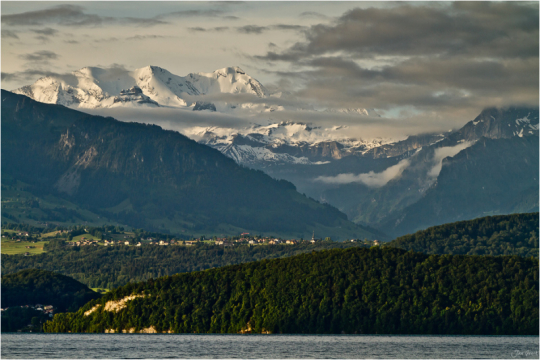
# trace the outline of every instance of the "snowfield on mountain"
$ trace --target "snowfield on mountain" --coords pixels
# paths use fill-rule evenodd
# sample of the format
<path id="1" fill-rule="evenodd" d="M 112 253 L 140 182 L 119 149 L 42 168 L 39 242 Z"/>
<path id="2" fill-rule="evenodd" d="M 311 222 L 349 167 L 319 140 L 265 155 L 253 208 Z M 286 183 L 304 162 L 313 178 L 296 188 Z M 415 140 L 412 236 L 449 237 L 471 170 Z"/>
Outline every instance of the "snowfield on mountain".
<path id="1" fill-rule="evenodd" d="M 272 113 L 285 111 L 314 115 L 361 117 L 379 117 L 375 109 L 349 108 L 318 109 L 313 103 L 305 108 L 294 107 L 289 101 L 291 93 L 271 92 L 257 80 L 238 67 L 227 67 L 208 73 L 192 73 L 182 77 L 156 66 L 147 66 L 133 71 L 122 68 L 110 68 L 86 67 L 66 76 L 49 76 L 41 78 L 33 84 L 16 89 L 14 93 L 25 95 L 40 102 L 57 104 L 80 109 L 101 109 L 106 112 L 113 108 L 165 108 L 200 112 L 203 117 L 215 112 L 249 120 L 250 126 L 241 121 L 234 125 L 184 125 L 182 129 L 176 129 L 194 140 L 217 149 L 238 163 L 252 167 L 261 168 L 274 165 L 321 165 L 352 156 L 379 158 L 408 157 L 423 147 L 430 146 L 449 136 L 469 142 L 475 141 L 482 136 L 493 138 L 533 135 L 538 132 L 538 117 L 529 112 L 500 121 L 500 114 L 493 112 L 469 122 L 462 129 L 443 134 L 439 133 L 398 138 L 394 137 L 352 136 L 349 125 L 319 126 L 293 121 L 277 121 L 272 118 Z M 179 112 L 178 119 L 186 113 Z"/>
<path id="2" fill-rule="evenodd" d="M 41 102 L 59 104 L 70 107 L 89 108 L 105 108 L 121 106 L 137 106 L 143 104 L 174 107 L 193 107 L 195 102 L 188 99 L 192 96 L 226 93 L 235 94 L 251 94 L 261 98 L 269 97 L 269 92 L 260 82 L 246 74 L 240 67 L 230 67 L 217 70 L 211 73 L 192 73 L 184 77 L 173 74 L 167 70 L 156 66 L 147 66 L 133 71 L 121 69 L 103 69 L 96 67 L 88 67 L 75 71 L 69 76 L 49 76 L 41 78 L 31 85 L 22 87 L 12 92 L 25 95 Z M 137 92 L 139 96 L 128 99 L 121 97 L 129 90 Z M 142 101 L 149 99 L 153 102 Z"/>

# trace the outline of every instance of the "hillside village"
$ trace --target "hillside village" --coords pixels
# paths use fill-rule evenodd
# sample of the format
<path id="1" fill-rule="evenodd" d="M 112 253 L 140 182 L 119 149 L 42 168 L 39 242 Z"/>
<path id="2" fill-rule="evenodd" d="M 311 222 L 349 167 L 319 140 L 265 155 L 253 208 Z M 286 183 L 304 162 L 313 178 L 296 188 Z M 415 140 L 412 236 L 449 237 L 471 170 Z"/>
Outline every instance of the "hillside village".
<path id="1" fill-rule="evenodd" d="M 332 242 L 331 237 L 317 238 L 314 232 L 311 239 L 285 239 L 277 237 L 254 235 L 247 233 L 243 233 L 237 236 L 217 236 L 207 237 L 203 236 L 188 239 L 168 234 L 152 233 L 141 230 L 126 231 L 123 227 L 106 226 L 97 228 L 78 226 L 71 228 L 42 229 L 20 224 L 2 224 L 2 240 L 21 244 L 21 249 L 34 249 L 39 243 L 46 251 L 45 241 L 60 240 L 64 246 L 80 247 L 89 246 L 132 246 L 136 247 L 147 246 L 194 246 L 211 245 L 224 247 L 245 246 L 257 246 L 276 245 L 291 246 L 313 244 L 320 242 Z M 379 240 L 351 239 L 346 241 L 362 243 L 367 246 L 376 246 L 380 244 Z M 28 252 L 23 253 L 27 256 L 32 254 Z"/>

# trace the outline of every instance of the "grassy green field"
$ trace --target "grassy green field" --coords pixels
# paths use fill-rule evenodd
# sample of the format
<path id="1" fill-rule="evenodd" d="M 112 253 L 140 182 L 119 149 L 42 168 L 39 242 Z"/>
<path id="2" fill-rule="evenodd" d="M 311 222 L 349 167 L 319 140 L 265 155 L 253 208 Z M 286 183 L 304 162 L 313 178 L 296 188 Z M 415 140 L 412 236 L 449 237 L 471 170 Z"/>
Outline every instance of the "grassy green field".
<path id="1" fill-rule="evenodd" d="M 82 239 L 84 236 L 85 240 L 99 240 L 101 239 L 90 234 L 85 233 L 85 234 L 78 235 L 74 237 L 72 241 L 76 242 L 79 241 L 83 241 Z"/>
<path id="2" fill-rule="evenodd" d="M 10 233 L 8 234 L 17 233 L 21 231 L 6 229 L 2 229 L 2 233 Z"/>
<path id="3" fill-rule="evenodd" d="M 52 232 L 41 234 L 41 237 L 44 238 L 53 237 L 60 233 L 60 231 L 52 231 Z"/>
<path id="4" fill-rule="evenodd" d="M 1 245 L 1 253 L 3 254 L 10 255 L 23 254 L 27 252 L 33 255 L 39 254 L 44 252 L 43 247 L 48 242 L 44 241 L 37 242 L 35 243 L 22 241 L 18 242 L 16 241 L 2 240 Z M 34 248 L 27 249 L 26 246 L 33 246 Z"/>
<path id="5" fill-rule="evenodd" d="M 110 289 L 102 288 L 91 288 L 91 290 L 92 290 L 99 293 L 104 294 L 110 291 Z"/>

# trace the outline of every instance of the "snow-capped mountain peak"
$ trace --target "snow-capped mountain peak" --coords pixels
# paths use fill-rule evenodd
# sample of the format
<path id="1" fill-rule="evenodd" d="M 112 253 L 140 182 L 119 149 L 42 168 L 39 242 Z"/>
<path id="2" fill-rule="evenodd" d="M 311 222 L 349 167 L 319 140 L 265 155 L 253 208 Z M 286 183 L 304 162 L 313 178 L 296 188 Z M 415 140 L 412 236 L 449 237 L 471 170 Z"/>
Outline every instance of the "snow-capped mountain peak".
<path id="1" fill-rule="evenodd" d="M 268 164 L 322 164 L 334 159 L 338 159 L 353 154 L 362 154 L 373 148 L 393 141 L 389 139 L 380 138 L 368 140 L 348 138 L 343 131 L 347 131 L 347 126 L 336 126 L 329 128 L 325 128 L 303 123 L 283 121 L 266 125 L 254 125 L 239 129 L 218 127 L 192 127 L 182 131 L 185 135 L 201 143 L 214 147 L 226 155 L 245 165 Z"/>
<path id="2" fill-rule="evenodd" d="M 211 73 L 193 73 L 186 76 L 201 90 L 201 94 L 229 93 L 236 94 L 256 94 L 260 99 L 270 95 L 269 91 L 258 81 L 245 73 L 241 68 L 234 66 L 236 67 L 228 67 L 216 70 Z"/>
<path id="3" fill-rule="evenodd" d="M 217 70 L 211 73 L 192 73 L 184 77 L 173 74 L 167 70 L 157 66 L 150 65 L 131 71 L 120 68 L 103 69 L 98 67 L 87 67 L 74 71 L 69 76 L 50 76 L 38 79 L 34 84 L 22 87 L 12 92 L 25 95 L 41 102 L 61 104 L 70 107 L 93 108 L 124 106 L 155 105 L 174 107 L 186 107 L 193 106 L 195 102 L 189 97 L 193 96 L 222 93 L 241 94 L 252 94 L 262 98 L 269 96 L 269 92 L 260 82 L 248 75 L 240 67 L 229 67 Z M 140 97 L 132 101 L 124 97 L 124 101 L 114 101 L 123 96 L 122 92 L 132 88 L 136 86 L 142 91 L 141 95 L 152 101 L 141 101 Z"/>
<path id="4" fill-rule="evenodd" d="M 468 122 L 463 128 L 458 130 L 457 135 L 467 141 L 477 140 L 481 136 L 489 138 L 505 138 L 529 136 L 538 136 L 539 124 L 538 109 L 534 109 L 521 107 L 512 107 L 503 109 L 495 108 L 488 108 L 482 111 L 480 115 L 476 117 L 473 121 Z"/>

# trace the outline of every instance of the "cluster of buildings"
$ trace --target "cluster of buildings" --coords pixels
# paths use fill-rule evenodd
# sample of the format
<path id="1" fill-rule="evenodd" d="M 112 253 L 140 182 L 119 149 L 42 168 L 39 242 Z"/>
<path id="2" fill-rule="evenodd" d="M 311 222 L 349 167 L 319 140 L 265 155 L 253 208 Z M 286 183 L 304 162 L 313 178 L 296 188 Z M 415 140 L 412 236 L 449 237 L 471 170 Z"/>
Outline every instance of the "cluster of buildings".
<path id="1" fill-rule="evenodd" d="M 13 240 L 21 241 L 21 239 L 24 240 L 32 235 L 27 232 L 20 232 L 16 233 L 12 232 L 14 233 L 6 233 L 2 234 L 2 238 L 5 238 Z"/>
<path id="2" fill-rule="evenodd" d="M 280 244 L 291 245 L 296 245 L 302 242 L 294 239 L 288 240 L 284 240 L 276 238 L 246 238 L 236 239 L 218 238 L 214 240 L 206 241 L 198 239 L 185 241 L 179 240 L 159 240 L 149 239 L 148 245 L 166 246 L 173 245 L 193 246 L 199 243 L 213 244 L 219 246 L 229 247 L 237 245 L 276 245 Z M 134 244 L 128 241 L 118 240 L 119 241 L 109 240 L 111 241 L 105 240 L 104 243 L 105 246 L 142 246 L 141 242 Z M 97 241 L 86 241 L 88 242 L 75 243 L 79 246 L 97 244 Z M 311 242 L 317 242 L 314 240 L 310 241 Z"/>
<path id="3" fill-rule="evenodd" d="M 379 246 L 380 244 L 379 240 L 364 240 L 364 241 L 357 239 L 352 239 L 349 241 L 354 242 L 358 242 L 371 243 L 373 247 L 374 246 Z"/>
<path id="4" fill-rule="evenodd" d="M 15 306 L 13 307 L 30 308 L 39 311 L 43 312 L 42 313 L 47 315 L 52 318 L 54 314 L 54 309 L 53 305 L 48 305 L 37 304 L 33 305 L 29 305 Z M 0 311 L 6 311 L 10 308 L 8 307 L 4 308 L 1 308 Z"/>
<path id="5" fill-rule="evenodd" d="M 219 238 L 215 236 L 212 240 L 203 238 L 191 240 L 161 240 L 149 237 L 142 239 L 135 244 L 132 236 L 125 235 L 122 239 L 100 241 L 89 238 L 81 237 L 80 241 L 72 241 L 71 246 L 97 246 L 101 244 L 108 246 L 134 246 L 139 247 L 145 244 L 163 246 L 176 245 L 193 246 L 199 243 L 213 244 L 217 246 L 230 247 L 238 245 L 247 245 L 251 246 L 258 245 L 295 245 L 309 243 L 315 243 L 322 240 L 315 238 L 314 232 L 311 240 L 301 240 L 291 239 L 287 240 L 271 237 L 250 237 L 248 233 L 244 233 L 239 237 L 234 238 L 226 237 Z M 10 235 L 14 237 L 19 236 L 32 236 L 25 232 L 21 232 L 16 234 L 3 234 L 2 238 Z M 374 246 L 381 245 L 378 240 L 369 241 Z M 366 242 L 359 239 L 352 239 L 351 242 Z M 59 233 L 64 232 L 69 232 L 69 230 L 60 230 Z M 28 246 L 26 248 L 32 248 Z"/>
<path id="6" fill-rule="evenodd" d="M 301 242 L 293 239 L 289 240 L 284 240 L 276 238 L 242 238 L 238 239 L 220 238 L 215 238 L 217 239 L 207 241 L 199 239 L 182 241 L 184 240 L 160 240 L 149 238 L 143 240 L 146 244 L 151 245 L 165 246 L 174 245 L 194 246 L 199 243 L 207 243 L 225 247 L 239 245 L 275 245 L 279 244 L 296 245 Z M 104 240 L 104 246 L 142 246 L 140 240 L 136 245 L 129 241 L 121 240 Z M 95 245 L 99 243 L 96 241 L 83 241 L 74 243 L 74 246 Z M 310 242 L 315 242 L 318 240 L 311 240 Z"/>
<path id="7" fill-rule="evenodd" d="M 314 243 L 320 240 L 315 239 L 309 240 L 303 240 L 301 241 L 294 239 L 285 240 L 271 237 L 267 237 L 265 238 L 243 238 L 232 240 L 225 238 L 219 239 L 219 238 L 214 241 L 215 245 L 225 246 L 244 245 L 276 245 L 280 244 L 291 245 L 296 245 L 302 242 L 309 242 Z M 197 240 L 189 242 L 185 241 L 186 245 L 191 245 L 197 242 Z"/>
<path id="8" fill-rule="evenodd" d="M 261 245 L 266 243 L 270 245 L 286 244 L 291 245 L 297 245 L 299 242 L 296 240 L 285 240 L 274 238 L 276 239 L 251 239 L 247 241 L 248 244 L 253 245 Z"/>
<path id="9" fill-rule="evenodd" d="M 74 246 L 96 246 L 98 245 L 98 241 L 97 240 L 93 240 L 87 239 L 84 237 L 83 238 L 82 236 L 81 241 L 76 241 L 71 243 L 73 247 Z"/>

